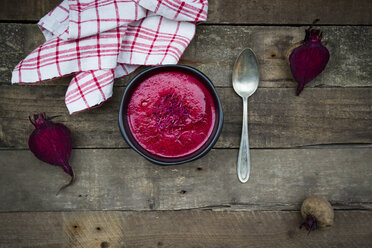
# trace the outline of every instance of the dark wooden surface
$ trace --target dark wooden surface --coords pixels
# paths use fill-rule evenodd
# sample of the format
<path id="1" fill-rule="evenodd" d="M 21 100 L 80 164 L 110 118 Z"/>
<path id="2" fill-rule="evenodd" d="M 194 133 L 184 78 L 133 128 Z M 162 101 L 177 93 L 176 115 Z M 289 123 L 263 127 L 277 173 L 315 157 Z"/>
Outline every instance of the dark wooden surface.
<path id="1" fill-rule="evenodd" d="M 288 53 L 293 44 L 303 40 L 306 26 L 297 27 L 277 26 L 239 26 L 199 25 L 196 35 L 182 57 L 180 63 L 193 66 L 200 70 L 210 77 L 214 84 L 219 87 L 231 87 L 231 72 L 235 59 L 244 47 L 251 47 L 257 54 L 260 65 L 260 87 L 296 87 L 289 68 Z M 371 85 L 372 59 L 368 51 L 372 51 L 372 28 L 368 26 L 322 26 L 324 44 L 326 44 L 331 54 L 330 60 L 327 66 L 327 70 L 305 87 L 367 87 Z M 1 55 L 0 60 L 0 84 L 9 84 L 13 67 L 30 52 L 43 42 L 44 38 L 36 25 L 6 23 L 0 25 L 0 51 Z M 47 83 L 67 86 L 71 79 L 67 77 Z M 114 86 L 123 86 L 129 81 L 129 77 L 117 81 Z M 43 86 L 44 82 L 38 85 Z"/>
<path id="2" fill-rule="evenodd" d="M 298 210 L 301 202 L 309 195 L 317 195 L 329 199 L 337 209 L 372 209 L 372 165 L 371 167 L 372 155 L 370 148 L 348 149 L 252 149 L 252 165 L 251 177 L 247 184 L 241 184 L 236 178 L 235 162 L 237 155 L 237 149 L 216 149 L 211 151 L 203 158 L 195 162 L 179 166 L 167 167 L 154 166 L 130 149 L 74 149 L 71 162 L 77 178 L 75 184 L 56 196 L 57 189 L 70 179 L 60 168 L 49 166 L 35 159 L 29 151 L 0 151 L 0 158 L 0 211 L 35 211 L 112 210 L 169 210 L 222 207 L 229 209 L 254 210 Z"/>
<path id="3" fill-rule="evenodd" d="M 371 106 L 372 88 L 306 88 L 299 98 L 295 94 L 295 88 L 259 88 L 255 94 L 249 99 L 249 120 L 250 140 L 252 148 L 289 148 L 312 145 L 327 144 L 367 144 L 372 143 L 372 110 Z M 118 110 L 125 87 L 115 87 L 113 98 L 109 100 L 100 108 L 69 116 L 64 103 L 65 86 L 36 87 L 32 86 L 8 86 L 2 85 L 0 93 L 0 117 L 2 129 L 0 147 L 27 148 L 28 137 L 33 128 L 28 119 L 35 111 L 53 113 L 53 115 L 63 115 L 58 119 L 72 129 L 73 145 L 76 148 L 117 148 L 128 147 L 118 130 Z M 238 148 L 241 134 L 242 108 L 241 100 L 234 92 L 232 88 L 217 88 L 223 105 L 225 119 L 222 134 L 216 145 L 217 148 Z"/>
<path id="4" fill-rule="evenodd" d="M 221 0 L 211 0 L 209 3 L 209 13 L 207 23 L 231 24 L 311 24 L 315 19 L 320 18 L 320 24 L 357 25 L 368 25 L 372 23 L 372 18 L 371 14 L 372 2 L 369 0 L 356 0 L 352 1 L 348 0 L 310 0 L 306 1 L 296 0 L 282 0 L 278 1 L 266 0 L 256 0 L 252 1 L 240 0 L 231 0 L 227 1 Z M 41 17 L 58 4 L 61 0 L 18 0 L 14 1 L 4 0 L 0 2 L 0 20 L 7 21 L 38 21 Z"/>
<path id="5" fill-rule="evenodd" d="M 372 48 L 372 2 L 368 0 L 314 0 L 210 1 L 208 22 L 198 26 L 196 36 L 182 57 L 180 63 L 196 67 L 210 77 L 216 86 L 223 104 L 225 119 L 222 135 L 214 148 L 202 159 L 181 166 L 161 167 L 151 164 L 130 149 L 120 135 L 117 123 L 118 108 L 124 88 L 133 75 L 115 82 L 114 97 L 101 107 L 70 116 L 64 104 L 64 95 L 70 77 L 58 79 L 32 86 L 10 85 L 11 71 L 21 59 L 43 42 L 43 37 L 35 24 L 38 19 L 54 7 L 60 0 L 2 0 L 0 7 L 0 248 L 53 248 L 204 247 L 372 247 L 372 81 L 372 61 L 370 52 Z M 62 115 L 58 120 L 70 128 L 73 135 L 73 150 L 71 162 L 77 176 L 75 184 L 59 194 L 54 194 L 69 178 L 60 168 L 49 166 L 36 159 L 27 147 L 27 140 L 32 128 L 27 119 L 28 115 L 44 111 L 51 115 Z M 249 101 L 249 125 L 252 159 L 252 173 L 248 184 L 238 183 L 235 170 L 241 127 L 241 100 L 231 89 L 231 71 L 236 57 L 244 47 L 252 47 L 259 59 L 261 79 L 259 88 Z M 288 55 L 290 48 L 303 38 L 305 27 L 319 17 L 325 44 L 332 55 L 325 71 L 305 88 L 300 97 L 295 96 L 296 85 L 289 70 Z M 298 227 L 301 218 L 298 211 L 303 200 L 309 195 L 317 195 L 328 199 L 336 210 L 334 228 L 324 231 L 317 231 L 309 235 Z"/>
<path id="6" fill-rule="evenodd" d="M 73 247 L 96 248 L 116 247 L 120 248 L 133 247 L 201 247 L 208 248 L 225 247 L 244 248 L 249 247 L 264 248 L 268 247 L 289 248 L 317 248 L 324 247 L 351 248 L 370 247 L 372 242 L 372 232 L 370 226 L 372 219 L 372 211 L 336 211 L 334 227 L 328 231 L 314 232 L 308 235 L 306 231 L 298 229 L 298 224 L 301 219 L 298 211 L 285 212 L 281 211 L 244 211 L 240 212 L 222 211 L 187 210 L 179 211 L 129 212 L 106 211 L 68 212 L 54 212 L 0 213 L 0 247 L 13 248 L 25 247 L 40 248 L 68 248 Z"/>

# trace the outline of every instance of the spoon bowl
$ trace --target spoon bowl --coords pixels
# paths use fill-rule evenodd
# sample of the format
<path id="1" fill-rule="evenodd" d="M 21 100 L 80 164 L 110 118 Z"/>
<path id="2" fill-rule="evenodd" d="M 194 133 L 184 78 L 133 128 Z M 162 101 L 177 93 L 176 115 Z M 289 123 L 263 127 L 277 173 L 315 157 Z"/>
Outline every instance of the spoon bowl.
<path id="1" fill-rule="evenodd" d="M 232 79 L 233 87 L 235 91 L 239 96 L 244 97 L 248 97 L 252 95 L 256 90 L 258 86 L 259 82 L 259 77 L 258 62 L 255 54 L 250 48 L 246 48 L 241 52 L 236 61 L 234 67 L 232 75 Z"/>
<path id="2" fill-rule="evenodd" d="M 250 153 L 249 149 L 248 126 L 248 99 L 256 90 L 258 86 L 259 82 L 259 74 L 258 61 L 256 56 L 251 48 L 246 48 L 241 52 L 236 61 L 233 69 L 232 76 L 232 81 L 233 87 L 235 91 L 243 100 L 243 116 L 242 133 L 240 146 L 237 165 L 237 172 L 240 182 L 244 183 L 248 181 L 250 174 Z"/>

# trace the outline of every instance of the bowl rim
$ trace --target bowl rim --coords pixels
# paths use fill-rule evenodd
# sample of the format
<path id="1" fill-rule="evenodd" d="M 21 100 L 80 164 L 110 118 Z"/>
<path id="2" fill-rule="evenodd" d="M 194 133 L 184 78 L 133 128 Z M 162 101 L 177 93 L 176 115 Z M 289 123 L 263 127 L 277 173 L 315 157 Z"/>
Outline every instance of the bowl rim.
<path id="1" fill-rule="evenodd" d="M 120 106 L 118 120 L 119 128 L 123 137 L 130 147 L 131 148 L 149 161 L 158 165 L 166 166 L 171 165 L 177 165 L 187 163 L 198 159 L 204 156 L 210 151 L 217 141 L 221 133 L 223 125 L 224 119 L 222 105 L 218 94 L 211 80 L 207 76 L 197 69 L 190 66 L 184 65 L 158 65 L 147 69 L 137 74 L 134 78 L 130 80 L 123 94 Z M 180 161 L 161 161 L 149 156 L 145 154 L 135 146 L 129 137 L 125 129 L 124 124 L 123 116 L 124 102 L 126 98 L 130 92 L 131 88 L 136 84 L 138 80 L 146 74 L 150 73 L 154 71 L 163 69 L 164 68 L 180 68 L 184 70 L 189 71 L 196 74 L 201 77 L 203 81 L 207 84 L 212 92 L 212 98 L 215 98 L 216 102 L 218 106 L 218 113 L 217 128 L 215 133 L 212 139 L 206 147 L 195 155 Z"/>

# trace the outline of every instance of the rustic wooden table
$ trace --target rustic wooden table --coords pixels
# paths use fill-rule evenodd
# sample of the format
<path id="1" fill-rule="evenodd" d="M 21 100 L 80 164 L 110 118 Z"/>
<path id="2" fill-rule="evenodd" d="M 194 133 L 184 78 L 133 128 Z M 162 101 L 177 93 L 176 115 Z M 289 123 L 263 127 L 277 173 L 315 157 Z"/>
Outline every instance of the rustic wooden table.
<path id="1" fill-rule="evenodd" d="M 372 241 L 372 45 L 372 2 L 368 0 L 308 0 L 251 1 L 239 0 L 210 0 L 208 23 L 197 26 L 197 34 L 179 63 L 194 66 L 209 76 L 216 86 L 224 107 L 225 117 L 223 132 L 215 148 L 200 160 L 180 166 L 162 167 L 151 164 L 130 149 L 121 136 L 117 123 L 119 103 L 126 84 L 132 76 L 115 82 L 114 97 L 99 108 L 70 116 L 64 104 L 64 95 L 70 77 L 30 86 L 10 85 L 11 70 L 21 59 L 44 40 L 36 25 L 37 20 L 56 5 L 59 0 L 1 0 L 0 5 L 0 239 L 0 247 L 9 248 L 120 247 L 372 247 Z M 27 148 L 28 136 L 32 130 L 28 115 L 44 111 L 52 115 L 63 115 L 58 120 L 72 129 L 74 147 L 71 162 L 77 177 L 75 184 L 56 197 L 57 189 L 69 179 L 60 168 L 49 166 L 37 160 Z M 236 172 L 236 161 L 240 137 L 242 105 L 241 100 L 233 91 L 231 85 L 231 72 L 235 58 L 244 47 L 252 47 L 260 62 L 261 80 L 259 89 L 249 100 L 249 125 L 252 159 L 251 178 L 247 184 L 238 183 Z M 332 54 L 327 68 L 319 77 L 308 85 L 299 97 L 295 96 L 295 84 L 290 73 L 286 53 L 291 45 L 303 39 L 305 29 L 315 18 L 320 18 L 325 43 Z M 309 195 L 317 195 L 329 199 L 336 210 L 334 227 L 330 230 L 315 232 L 308 236 L 306 231 L 297 229 L 301 218 L 298 210 L 302 201 Z"/>

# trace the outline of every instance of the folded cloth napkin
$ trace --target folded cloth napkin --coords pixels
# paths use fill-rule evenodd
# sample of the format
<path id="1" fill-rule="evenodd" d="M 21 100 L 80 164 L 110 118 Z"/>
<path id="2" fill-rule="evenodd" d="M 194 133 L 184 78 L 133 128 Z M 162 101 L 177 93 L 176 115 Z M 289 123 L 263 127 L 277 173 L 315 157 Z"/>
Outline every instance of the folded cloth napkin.
<path id="1" fill-rule="evenodd" d="M 100 104 L 112 96 L 114 79 L 128 75 L 140 65 L 176 64 L 193 37 L 196 23 L 205 21 L 207 17 L 208 0 L 65 0 L 40 20 L 38 24 L 46 39 L 45 43 L 38 47 L 16 66 L 12 75 L 12 83 L 33 83 L 48 79 L 74 74 L 65 96 L 65 103 L 70 113 L 81 111 Z"/>

